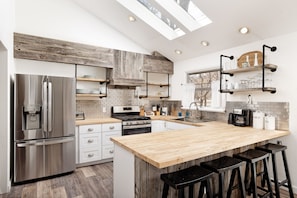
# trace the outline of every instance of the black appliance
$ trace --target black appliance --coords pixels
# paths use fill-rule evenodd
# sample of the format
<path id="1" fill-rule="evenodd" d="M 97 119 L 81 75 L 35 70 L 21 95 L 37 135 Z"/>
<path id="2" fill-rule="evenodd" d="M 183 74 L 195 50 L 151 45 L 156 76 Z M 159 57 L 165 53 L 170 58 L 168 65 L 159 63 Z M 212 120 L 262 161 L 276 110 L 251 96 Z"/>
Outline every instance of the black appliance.
<path id="1" fill-rule="evenodd" d="M 140 114 L 140 107 L 138 106 L 113 106 L 111 109 L 111 117 L 122 120 L 122 135 L 129 135 L 145 133 L 150 133 L 151 131 L 151 121 L 150 117 L 142 116 L 138 115 Z"/>
<path id="2" fill-rule="evenodd" d="M 249 109 L 235 109 L 234 108 L 233 113 L 229 113 L 228 124 L 232 124 L 236 126 L 252 126 L 252 111 Z"/>

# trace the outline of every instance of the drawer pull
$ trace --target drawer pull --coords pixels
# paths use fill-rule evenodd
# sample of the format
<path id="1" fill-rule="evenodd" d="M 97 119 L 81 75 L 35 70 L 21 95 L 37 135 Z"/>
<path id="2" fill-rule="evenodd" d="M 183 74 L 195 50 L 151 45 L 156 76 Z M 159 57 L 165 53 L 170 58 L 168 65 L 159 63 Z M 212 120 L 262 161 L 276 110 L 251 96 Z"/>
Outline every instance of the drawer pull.
<path id="1" fill-rule="evenodd" d="M 111 153 L 111 154 L 115 152 L 112 150 L 110 150 L 109 153 Z"/>
<path id="2" fill-rule="evenodd" d="M 109 129 L 111 129 L 111 130 L 115 128 L 114 126 L 110 126 Z"/>
<path id="3" fill-rule="evenodd" d="M 92 128 L 88 128 L 88 131 L 91 132 L 95 129 Z"/>
<path id="4" fill-rule="evenodd" d="M 94 156 L 94 154 L 92 153 L 90 154 L 88 154 L 89 159 L 90 158 Z"/>
<path id="5" fill-rule="evenodd" d="M 88 142 L 89 143 L 93 143 L 95 141 L 93 139 L 89 139 Z"/>

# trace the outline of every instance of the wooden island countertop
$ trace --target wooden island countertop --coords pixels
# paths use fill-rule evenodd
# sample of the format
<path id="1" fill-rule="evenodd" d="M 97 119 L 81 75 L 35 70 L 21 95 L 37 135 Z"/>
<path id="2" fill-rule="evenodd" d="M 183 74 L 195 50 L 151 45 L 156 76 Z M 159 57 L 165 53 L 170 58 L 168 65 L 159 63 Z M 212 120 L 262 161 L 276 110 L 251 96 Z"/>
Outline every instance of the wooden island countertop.
<path id="1" fill-rule="evenodd" d="M 182 163 L 216 154 L 249 145 L 282 137 L 290 134 L 289 131 L 276 130 L 272 131 L 255 129 L 251 127 L 239 127 L 220 122 L 212 122 L 198 123 L 197 127 L 188 129 L 178 130 L 174 130 L 163 132 L 118 137 L 110 138 L 114 143 L 141 159 L 158 168 L 164 168 Z"/>

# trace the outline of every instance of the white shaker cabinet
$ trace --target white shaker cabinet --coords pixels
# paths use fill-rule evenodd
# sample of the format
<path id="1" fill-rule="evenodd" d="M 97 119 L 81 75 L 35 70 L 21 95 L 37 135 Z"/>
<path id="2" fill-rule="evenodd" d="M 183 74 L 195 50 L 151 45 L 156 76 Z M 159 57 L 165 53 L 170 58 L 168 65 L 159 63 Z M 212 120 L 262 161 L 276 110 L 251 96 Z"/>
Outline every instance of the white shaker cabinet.
<path id="1" fill-rule="evenodd" d="M 80 163 L 84 163 L 96 161 L 102 159 L 101 148 L 101 133 L 102 129 L 101 128 L 101 124 L 97 124 L 95 125 L 85 125 L 79 126 L 78 150 L 79 158 L 78 162 Z"/>
<path id="2" fill-rule="evenodd" d="M 122 127 L 121 123 L 110 123 L 106 124 L 102 124 L 102 159 L 106 159 L 111 158 L 113 157 L 114 149 L 114 143 L 109 139 L 112 137 L 121 136 L 122 134 Z"/>

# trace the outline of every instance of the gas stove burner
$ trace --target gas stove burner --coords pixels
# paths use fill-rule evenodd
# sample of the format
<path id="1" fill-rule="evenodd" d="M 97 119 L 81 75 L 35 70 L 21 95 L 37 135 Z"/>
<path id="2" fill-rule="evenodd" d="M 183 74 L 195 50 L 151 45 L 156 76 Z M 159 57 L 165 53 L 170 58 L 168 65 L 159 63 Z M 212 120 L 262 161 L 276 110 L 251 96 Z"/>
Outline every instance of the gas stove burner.
<path id="1" fill-rule="evenodd" d="M 135 115 L 114 115 L 111 117 L 119 119 L 123 121 L 127 121 L 138 120 L 149 120 L 152 118 L 143 116 Z"/>

